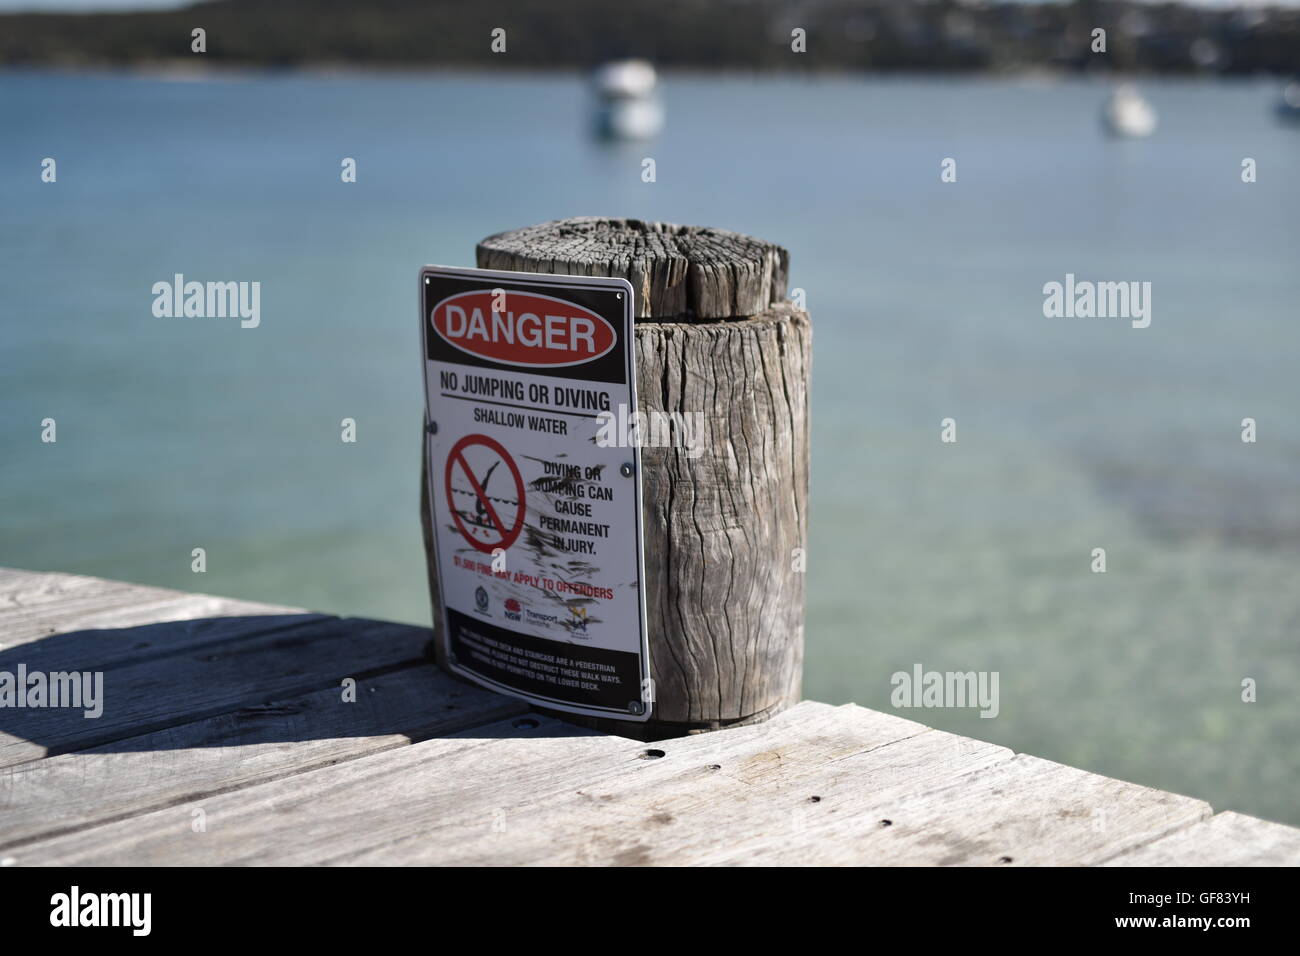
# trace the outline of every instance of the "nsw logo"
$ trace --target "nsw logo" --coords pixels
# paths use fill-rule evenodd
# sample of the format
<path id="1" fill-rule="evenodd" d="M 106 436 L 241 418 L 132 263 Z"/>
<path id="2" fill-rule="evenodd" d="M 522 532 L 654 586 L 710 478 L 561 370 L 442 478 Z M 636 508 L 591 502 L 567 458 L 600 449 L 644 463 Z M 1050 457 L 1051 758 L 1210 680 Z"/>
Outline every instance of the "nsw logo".
<path id="1" fill-rule="evenodd" d="M 506 619 L 514 621 L 520 621 L 522 616 L 520 602 L 513 598 L 509 598 L 504 603 L 504 615 Z"/>
<path id="2" fill-rule="evenodd" d="M 583 364 L 604 356 L 617 345 L 617 335 L 613 326 L 601 316 L 577 304 L 546 295 L 498 289 L 483 289 L 456 294 L 437 303 L 430 312 L 430 326 L 438 336 L 460 351 L 499 363 L 517 366 L 553 367 Z"/>

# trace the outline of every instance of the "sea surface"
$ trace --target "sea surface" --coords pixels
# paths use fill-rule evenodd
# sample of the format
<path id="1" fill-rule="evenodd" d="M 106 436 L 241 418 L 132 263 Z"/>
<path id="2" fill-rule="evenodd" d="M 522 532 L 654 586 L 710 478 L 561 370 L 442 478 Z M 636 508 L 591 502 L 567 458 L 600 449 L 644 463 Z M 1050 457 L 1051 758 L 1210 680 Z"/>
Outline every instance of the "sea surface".
<path id="1" fill-rule="evenodd" d="M 1300 132 L 1274 120 L 1270 82 L 1152 81 L 1142 84 L 1161 121 L 1149 140 L 1112 142 L 1099 129 L 1100 81 L 669 76 L 662 85 L 668 125 L 652 143 L 609 147 L 590 137 L 591 105 L 581 76 L 239 74 L 197 79 L 146 75 L 0 73 L 0 562 L 428 624 L 417 493 L 421 393 L 415 277 L 422 263 L 472 265 L 475 241 L 496 231 L 570 215 L 617 215 L 729 227 L 785 244 L 815 324 L 806 696 L 891 711 L 891 674 L 912 669 L 998 672 L 999 716 L 987 720 L 972 709 L 897 710 L 923 723 L 1266 817 L 1300 824 Z M 154 317 L 152 285 L 179 272 L 192 279 L 261 282 L 261 323 Z M 1043 285 L 1066 278 L 1152 283 L 1150 328 L 1119 318 L 1045 318 Z M 358 443 L 340 442 L 341 419 L 356 419 Z M 42 158 L 57 160 L 57 183 L 40 182 Z M 357 160 L 358 182 L 341 183 L 342 158 Z M 191 572 L 192 548 L 207 549 L 207 573 Z M 57 443 L 40 442 L 42 419 L 57 420 Z M 957 182 L 940 182 L 942 159 L 956 159 Z M 1245 417 L 1257 420 L 1258 441 L 1240 440 Z M 957 442 L 940 442 L 942 419 L 954 419 Z M 1257 182 L 1242 182 L 1242 159 L 1255 159 Z M 1106 573 L 1093 573 L 1094 548 L 1106 549 Z M 643 158 L 655 159 L 656 181 L 642 181 Z"/>

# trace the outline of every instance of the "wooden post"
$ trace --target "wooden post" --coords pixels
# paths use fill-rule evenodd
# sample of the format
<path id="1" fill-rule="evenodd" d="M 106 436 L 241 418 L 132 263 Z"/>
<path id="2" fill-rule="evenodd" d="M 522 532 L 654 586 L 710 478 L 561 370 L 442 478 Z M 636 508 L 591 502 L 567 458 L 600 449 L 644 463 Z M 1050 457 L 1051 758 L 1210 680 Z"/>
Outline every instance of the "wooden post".
<path id="1" fill-rule="evenodd" d="M 624 277 L 636 291 L 636 370 L 640 412 L 703 413 L 703 453 L 693 458 L 685 447 L 642 447 L 642 471 L 649 644 L 655 701 L 653 719 L 646 723 L 557 715 L 577 723 L 640 739 L 658 739 L 762 720 L 797 702 L 801 694 L 805 592 L 803 575 L 809 481 L 808 400 L 811 345 L 810 316 L 785 301 L 789 254 L 779 246 L 725 230 L 618 219 L 580 218 L 550 222 L 489 237 L 477 245 L 478 267 L 543 273 Z M 425 463 L 421 486 L 422 517 L 436 629 L 441 627 L 442 612 L 433 562 Z M 443 646 L 434 642 L 440 664 Z"/>

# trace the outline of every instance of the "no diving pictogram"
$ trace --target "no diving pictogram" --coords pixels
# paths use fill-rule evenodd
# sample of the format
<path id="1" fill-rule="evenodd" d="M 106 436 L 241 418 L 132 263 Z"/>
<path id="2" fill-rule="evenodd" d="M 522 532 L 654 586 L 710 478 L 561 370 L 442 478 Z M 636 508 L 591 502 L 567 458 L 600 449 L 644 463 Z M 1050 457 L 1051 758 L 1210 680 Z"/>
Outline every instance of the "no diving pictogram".
<path id="1" fill-rule="evenodd" d="M 445 472 L 446 495 L 451 514 L 462 536 L 477 550 L 488 554 L 498 548 L 507 549 L 514 543 L 523 527 L 525 510 L 525 488 L 519 469 L 504 447 L 493 438 L 480 434 L 470 434 L 457 441 L 447 456 Z"/>

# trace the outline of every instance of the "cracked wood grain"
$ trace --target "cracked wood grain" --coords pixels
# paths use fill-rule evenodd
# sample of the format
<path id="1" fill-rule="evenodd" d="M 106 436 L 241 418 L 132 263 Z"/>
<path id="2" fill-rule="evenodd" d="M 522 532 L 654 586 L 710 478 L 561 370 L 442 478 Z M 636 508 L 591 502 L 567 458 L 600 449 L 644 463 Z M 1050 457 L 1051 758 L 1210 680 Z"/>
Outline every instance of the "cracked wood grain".
<path id="1" fill-rule="evenodd" d="M 578 217 L 533 225 L 487 237 L 477 245 L 479 268 L 567 275 L 625 277 L 636 292 L 636 318 L 663 321 L 694 321 L 756 315 L 785 298 L 788 269 L 788 252 L 775 244 L 724 229 L 600 217 Z"/>

